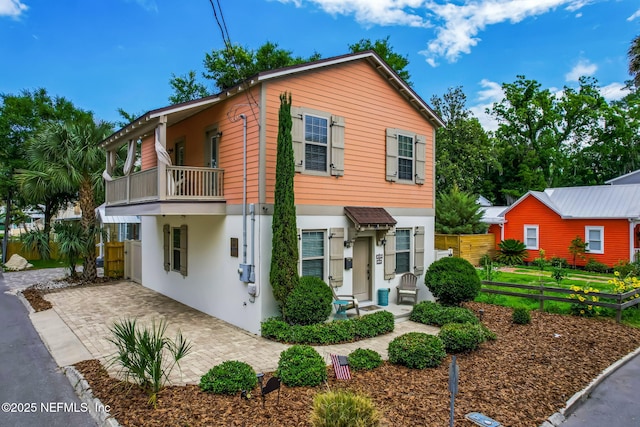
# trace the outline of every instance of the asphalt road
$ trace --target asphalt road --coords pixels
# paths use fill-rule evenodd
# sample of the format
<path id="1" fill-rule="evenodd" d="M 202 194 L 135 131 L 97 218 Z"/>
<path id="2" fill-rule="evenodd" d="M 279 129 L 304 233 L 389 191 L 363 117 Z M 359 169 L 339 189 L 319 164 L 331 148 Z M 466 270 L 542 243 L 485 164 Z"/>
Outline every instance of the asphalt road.
<path id="1" fill-rule="evenodd" d="M 25 426 L 95 427 L 96 423 L 78 398 L 67 379 L 57 366 L 32 325 L 25 307 L 15 296 L 4 294 L 8 289 L 0 269 L 0 405 L 0 427 Z"/>
<path id="2" fill-rule="evenodd" d="M 637 402 L 640 395 L 640 357 L 636 356 L 601 382 L 595 389 L 587 400 L 559 426 L 562 427 L 635 427 L 640 426 L 640 407 Z"/>

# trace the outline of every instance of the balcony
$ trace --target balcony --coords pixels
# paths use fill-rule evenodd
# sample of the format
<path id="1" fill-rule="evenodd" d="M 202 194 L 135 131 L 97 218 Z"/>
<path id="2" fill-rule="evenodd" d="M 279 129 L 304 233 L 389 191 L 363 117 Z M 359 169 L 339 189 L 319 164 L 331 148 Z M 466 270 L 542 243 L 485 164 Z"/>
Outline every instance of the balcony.
<path id="1" fill-rule="evenodd" d="M 175 201 L 191 202 L 208 201 L 224 201 L 223 186 L 223 169 L 204 168 L 200 167 L 166 166 L 166 185 L 160 185 L 157 167 L 122 177 L 115 178 L 111 181 L 106 181 L 106 206 L 119 206 L 154 202 Z"/>

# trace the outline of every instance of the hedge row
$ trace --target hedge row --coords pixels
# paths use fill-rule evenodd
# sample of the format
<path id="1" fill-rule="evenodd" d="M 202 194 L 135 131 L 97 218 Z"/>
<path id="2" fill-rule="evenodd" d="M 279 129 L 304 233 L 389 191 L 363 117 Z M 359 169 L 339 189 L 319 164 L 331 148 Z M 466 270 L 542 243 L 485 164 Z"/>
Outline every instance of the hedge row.
<path id="1" fill-rule="evenodd" d="M 281 342 L 295 344 L 336 344 L 370 338 L 394 331 L 394 317 L 392 313 L 386 311 L 382 311 L 351 319 L 311 325 L 290 325 L 280 318 L 270 318 L 261 323 L 262 337 Z"/>

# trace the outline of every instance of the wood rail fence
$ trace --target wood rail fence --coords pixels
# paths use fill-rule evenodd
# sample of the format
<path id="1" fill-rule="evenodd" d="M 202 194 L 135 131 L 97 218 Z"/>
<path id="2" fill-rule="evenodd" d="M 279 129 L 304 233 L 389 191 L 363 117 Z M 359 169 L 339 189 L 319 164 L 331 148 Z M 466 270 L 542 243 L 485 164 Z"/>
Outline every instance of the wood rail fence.
<path id="1" fill-rule="evenodd" d="M 582 292 L 564 288 L 546 286 L 543 282 L 539 285 L 529 285 L 486 281 L 482 281 L 482 285 L 481 292 L 539 300 L 539 310 L 544 311 L 544 301 L 555 301 L 571 303 L 579 303 L 575 298 L 564 297 L 552 295 L 548 295 L 548 293 L 571 294 L 578 295 L 587 295 Z M 640 291 L 636 289 L 623 293 L 618 293 L 592 292 L 588 294 L 596 296 L 600 299 L 606 299 L 615 301 L 617 302 L 595 301 L 589 301 L 588 305 L 610 308 L 616 310 L 616 320 L 619 324 L 624 309 L 640 304 L 640 298 L 634 298 Z M 496 288 L 508 288 L 535 291 L 530 293 L 510 291 L 501 289 L 493 289 Z"/>

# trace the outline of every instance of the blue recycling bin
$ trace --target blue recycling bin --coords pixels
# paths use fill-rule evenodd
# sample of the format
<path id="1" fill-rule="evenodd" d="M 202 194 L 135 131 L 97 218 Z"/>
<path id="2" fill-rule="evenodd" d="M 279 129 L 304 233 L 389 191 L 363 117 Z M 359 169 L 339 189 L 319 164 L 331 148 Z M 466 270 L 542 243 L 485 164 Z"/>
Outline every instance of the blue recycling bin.
<path id="1" fill-rule="evenodd" d="M 381 306 L 388 306 L 390 288 L 382 288 L 378 290 L 378 305 Z"/>

